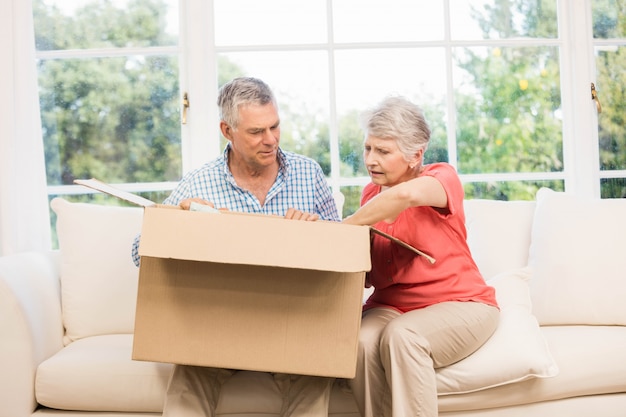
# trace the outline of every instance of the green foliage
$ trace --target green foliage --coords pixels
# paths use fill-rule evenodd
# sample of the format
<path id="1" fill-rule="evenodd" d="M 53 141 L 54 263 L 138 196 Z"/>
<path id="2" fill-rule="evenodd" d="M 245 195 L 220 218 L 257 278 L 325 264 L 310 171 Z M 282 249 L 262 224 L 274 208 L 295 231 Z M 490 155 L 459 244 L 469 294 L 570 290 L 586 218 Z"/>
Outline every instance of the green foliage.
<path id="1" fill-rule="evenodd" d="M 166 3 L 161 0 L 132 0 L 125 3 L 123 7 L 117 8 L 111 0 L 94 0 L 76 9 L 72 16 L 65 15 L 56 6 L 47 4 L 42 0 L 34 0 L 33 5 L 33 13 L 36 31 L 34 40 L 39 51 L 75 49 L 163 46 L 176 44 L 176 38 L 166 33 Z"/>
<path id="2" fill-rule="evenodd" d="M 74 179 L 96 177 L 111 183 L 175 181 L 181 177 L 180 111 L 179 70 L 176 55 L 119 56 L 105 55 L 87 59 L 43 59 L 38 62 L 41 106 L 48 184 L 71 184 Z M 448 137 L 456 136 L 457 165 L 461 174 L 558 172 L 563 169 L 563 148 L 558 47 L 482 47 L 453 48 L 454 62 L 461 71 L 455 74 L 456 132 L 448 132 L 448 111 L 444 97 L 419 98 L 432 131 L 426 162 L 449 161 Z M 33 1 L 37 50 L 42 51 L 99 48 L 142 47 L 176 45 L 179 39 L 166 31 L 166 3 L 161 0 L 131 0 L 121 9 L 110 0 L 94 1 L 77 10 L 71 17 L 42 0 Z M 598 75 L 597 86 L 604 110 L 600 117 L 600 156 L 602 169 L 626 169 L 626 141 L 625 124 L 626 104 L 625 47 L 599 50 L 597 60 Z M 472 15 L 482 28 L 485 40 L 527 37 L 554 39 L 558 37 L 555 0 L 494 0 L 481 9 L 474 9 Z M 310 156 L 319 162 L 326 175 L 330 175 L 330 124 L 320 109 L 308 108 L 301 98 L 280 97 L 283 148 Z M 350 178 L 367 176 L 362 157 L 363 134 L 358 123 L 359 112 L 354 110 L 338 116 L 340 176 Z M 540 186 L 562 189 L 563 181 L 466 183 L 467 198 L 532 199 Z M 595 0 L 594 31 L 597 37 L 624 36 L 626 13 L 609 0 Z M 243 73 L 242 69 L 218 53 L 218 86 Z M 626 190 L 623 180 L 602 181 L 602 196 L 625 196 Z M 345 215 L 359 207 L 360 186 L 342 188 L 346 196 Z"/>
<path id="3" fill-rule="evenodd" d="M 600 169 L 605 170 L 622 170 L 626 169 L 626 57 L 626 47 L 622 46 L 597 48 L 596 55 L 597 82 L 595 84 L 599 99 L 602 105 L 602 112 L 598 115 L 599 129 L 598 133 L 599 137 Z M 594 0 L 593 31 L 595 38 L 600 39 L 620 38 L 626 36 L 626 2 L 610 0 Z M 601 194 L 603 198 L 626 198 L 626 179 L 606 179 L 601 181 Z"/>
<path id="4" fill-rule="evenodd" d="M 178 64 L 175 56 L 125 56 L 82 59 L 41 60 L 38 64 L 41 112 L 48 184 L 71 184 L 75 178 L 95 177 L 111 183 L 128 182 L 173 181 L 181 176 L 181 162 L 179 116 Z M 156 46 L 176 43 L 165 31 L 165 4 L 160 1 L 133 0 L 123 9 L 115 8 L 111 2 L 95 2 L 76 10 L 74 17 L 65 16 L 57 9 L 39 1 L 33 2 L 36 33 L 36 43 L 39 50 L 134 46 Z"/>
<path id="5" fill-rule="evenodd" d="M 626 70 L 626 47 L 622 46 L 613 50 L 598 51 L 596 62 L 598 74 L 598 82 L 596 86 L 602 106 L 602 113 L 598 114 L 599 126 L 599 137 L 600 167 L 604 170 L 611 170 L 626 169 Z M 618 197 L 622 198 L 626 196 L 626 187 L 623 181 L 601 181 L 601 193 L 603 197 Z"/>
<path id="6" fill-rule="evenodd" d="M 465 79 L 457 84 L 455 95 L 457 107 L 457 141 L 458 167 L 460 173 L 503 173 L 560 171 L 563 167 L 562 142 L 562 128 L 559 116 L 560 108 L 559 62 L 558 49 L 554 47 L 499 48 L 475 47 L 456 50 L 457 65 L 464 70 Z M 528 1 L 501 0 L 487 6 L 482 10 L 473 10 L 473 16 L 480 24 L 485 38 L 536 37 L 552 38 L 557 36 L 555 2 L 546 0 Z M 465 185 L 467 198 L 485 198 L 509 200 L 534 198 L 535 192 L 543 183 L 504 182 L 495 184 L 481 183 Z M 559 183 L 551 185 L 559 189 Z"/>

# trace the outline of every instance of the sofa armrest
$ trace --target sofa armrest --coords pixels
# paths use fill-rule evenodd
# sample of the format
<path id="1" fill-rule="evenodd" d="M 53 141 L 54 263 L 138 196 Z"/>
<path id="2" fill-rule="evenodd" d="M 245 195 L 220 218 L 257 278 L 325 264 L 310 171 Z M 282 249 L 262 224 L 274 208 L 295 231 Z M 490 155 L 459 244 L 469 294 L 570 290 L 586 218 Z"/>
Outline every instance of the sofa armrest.
<path id="1" fill-rule="evenodd" d="M 0 258 L 0 370 L 0 417 L 29 417 L 37 405 L 35 398 L 35 375 L 38 365 L 63 347 L 63 328 L 61 310 L 59 270 L 59 253 L 55 251 L 47 252 L 30 252 L 7 256 Z"/>

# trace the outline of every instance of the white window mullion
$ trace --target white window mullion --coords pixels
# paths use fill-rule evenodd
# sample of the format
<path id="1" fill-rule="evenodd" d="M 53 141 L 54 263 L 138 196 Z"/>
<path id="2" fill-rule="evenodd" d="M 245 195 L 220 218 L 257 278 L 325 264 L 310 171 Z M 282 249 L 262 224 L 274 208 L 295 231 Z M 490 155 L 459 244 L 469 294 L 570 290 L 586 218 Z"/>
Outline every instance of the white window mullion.
<path id="1" fill-rule="evenodd" d="M 332 0 L 327 0 L 327 16 L 328 50 L 329 92 L 329 130 L 331 171 L 330 174 L 330 184 L 334 191 L 339 191 L 339 182 L 341 175 L 340 171 L 341 165 L 340 156 L 338 119 L 336 101 L 335 53 L 334 42 L 333 17 Z"/>
<path id="2" fill-rule="evenodd" d="M 219 119 L 216 100 L 217 94 L 217 71 L 215 45 L 213 10 L 213 0 L 180 0 L 181 14 L 181 104 L 183 94 L 187 91 L 190 106 L 187 112 L 187 123 L 181 126 L 183 165 L 183 173 L 196 168 L 217 156 L 220 152 L 219 129 Z"/>
<path id="3" fill-rule="evenodd" d="M 595 102 L 591 100 L 591 92 L 590 87 L 595 78 L 595 65 L 591 8 L 590 0 L 585 0 L 578 2 L 560 2 L 561 26 L 561 36 L 563 43 L 561 50 L 561 86 L 563 117 L 563 154 L 566 191 L 583 196 L 600 197 L 599 156 L 597 118 Z"/>
<path id="4" fill-rule="evenodd" d="M 445 0 L 444 5 L 445 49 L 446 63 L 446 78 L 447 92 L 446 96 L 447 114 L 447 119 L 448 127 L 447 132 L 448 162 L 458 170 L 458 157 L 456 136 L 457 132 L 457 116 L 454 92 L 453 67 L 454 65 L 452 56 L 450 10 L 449 0 Z"/>

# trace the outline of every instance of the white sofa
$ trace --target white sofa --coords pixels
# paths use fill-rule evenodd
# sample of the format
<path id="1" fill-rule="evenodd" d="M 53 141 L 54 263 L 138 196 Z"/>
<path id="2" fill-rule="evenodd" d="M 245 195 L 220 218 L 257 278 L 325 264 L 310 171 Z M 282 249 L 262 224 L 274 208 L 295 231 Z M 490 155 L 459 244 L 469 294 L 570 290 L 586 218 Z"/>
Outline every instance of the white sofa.
<path id="1" fill-rule="evenodd" d="M 438 370 L 440 416 L 514 416 L 623 417 L 626 411 L 626 200 L 582 200 L 570 195 L 542 189 L 534 201 L 505 202 L 481 200 L 465 201 L 469 244 L 484 277 L 496 288 L 503 315 L 497 332 L 479 351 L 457 364 Z M 59 198 L 52 203 L 58 218 L 59 251 L 21 254 L 0 258 L 0 417 L 54 416 L 59 417 L 136 417 L 161 415 L 165 389 L 171 368 L 169 364 L 131 361 L 131 353 L 137 271 L 130 259 L 130 243 L 140 228 L 142 209 L 69 203 Z M 217 415 L 234 417 L 279 415 L 280 399 L 271 378 L 263 373 L 239 372 L 224 386 Z M 338 380 L 333 389 L 329 414 L 334 417 L 359 416 L 345 381 Z"/>

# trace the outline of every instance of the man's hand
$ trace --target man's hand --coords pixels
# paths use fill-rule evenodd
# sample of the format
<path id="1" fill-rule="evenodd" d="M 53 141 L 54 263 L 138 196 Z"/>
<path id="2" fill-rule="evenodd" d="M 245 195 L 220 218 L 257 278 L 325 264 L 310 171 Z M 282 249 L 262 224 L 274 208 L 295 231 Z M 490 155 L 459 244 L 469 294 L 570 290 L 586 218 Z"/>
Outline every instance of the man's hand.
<path id="1" fill-rule="evenodd" d="M 315 221 L 319 219 L 319 215 L 305 212 L 293 208 L 289 208 L 286 213 L 285 215 L 285 219 L 301 220 L 308 221 Z"/>
<path id="2" fill-rule="evenodd" d="M 179 204 L 180 207 L 185 210 L 189 210 L 192 202 L 199 203 L 197 204 L 207 205 L 211 207 L 215 208 L 214 204 L 211 202 L 204 200 L 200 198 L 194 197 L 195 198 L 190 198 L 182 200 Z"/>

